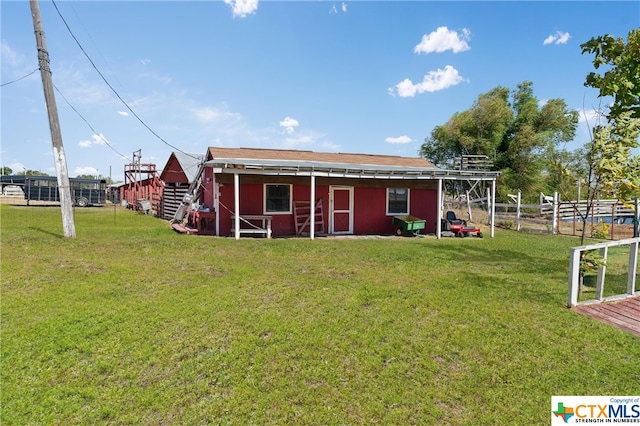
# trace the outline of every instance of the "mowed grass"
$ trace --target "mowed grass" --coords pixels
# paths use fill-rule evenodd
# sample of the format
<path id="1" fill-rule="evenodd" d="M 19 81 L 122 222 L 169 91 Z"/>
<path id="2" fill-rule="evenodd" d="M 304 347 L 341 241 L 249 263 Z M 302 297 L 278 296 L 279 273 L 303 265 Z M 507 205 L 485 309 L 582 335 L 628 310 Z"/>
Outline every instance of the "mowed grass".
<path id="1" fill-rule="evenodd" d="M 2 277 L 1 308 L 1 420 L 3 425 L 44 424 L 237 424 L 381 424 L 447 424 L 456 425 L 549 424 L 552 395 L 636 395 L 640 386 L 640 339 L 569 311 L 566 306 L 569 248 L 579 244 L 577 239 L 497 230 L 495 239 L 386 238 L 382 239 L 240 239 L 187 236 L 174 233 L 165 221 L 113 207 L 74 210 L 78 238 L 63 239 L 59 207 L 1 206 Z"/>

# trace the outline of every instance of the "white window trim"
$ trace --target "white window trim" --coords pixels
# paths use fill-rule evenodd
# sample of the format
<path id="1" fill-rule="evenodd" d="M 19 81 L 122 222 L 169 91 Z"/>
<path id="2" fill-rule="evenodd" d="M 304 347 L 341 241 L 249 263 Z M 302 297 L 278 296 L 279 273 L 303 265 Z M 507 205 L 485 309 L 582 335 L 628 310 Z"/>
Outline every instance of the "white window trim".
<path id="1" fill-rule="evenodd" d="M 273 183 L 263 183 L 263 215 L 283 215 L 292 214 L 292 208 L 293 188 L 293 184 Z M 271 186 L 285 186 L 285 185 L 289 186 L 289 211 L 267 211 L 267 186 Z"/>
<path id="2" fill-rule="evenodd" d="M 406 215 L 410 214 L 410 188 L 392 187 L 388 187 L 390 188 L 386 188 L 386 208 L 385 206 L 387 216 Z M 391 189 L 406 189 L 407 193 L 407 211 L 405 212 L 389 212 L 389 193 Z"/>

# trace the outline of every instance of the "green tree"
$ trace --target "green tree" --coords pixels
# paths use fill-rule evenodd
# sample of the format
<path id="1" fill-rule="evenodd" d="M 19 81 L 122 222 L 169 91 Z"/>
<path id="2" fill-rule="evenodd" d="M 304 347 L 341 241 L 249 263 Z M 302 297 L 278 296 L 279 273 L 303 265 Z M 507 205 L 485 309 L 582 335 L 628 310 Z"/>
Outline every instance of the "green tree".
<path id="1" fill-rule="evenodd" d="M 25 170 L 21 172 L 18 173 L 18 175 L 37 176 L 50 176 L 46 173 L 42 172 L 38 170 L 32 170 L 28 169 L 30 170 Z"/>
<path id="2" fill-rule="evenodd" d="M 591 209 L 597 196 L 604 195 L 628 201 L 634 193 L 637 197 L 640 186 L 640 158 L 633 155 L 632 150 L 639 146 L 638 139 L 640 135 L 640 30 L 631 30 L 628 35 L 628 42 L 610 35 L 595 37 L 581 45 L 582 53 L 596 54 L 593 61 L 594 68 L 598 69 L 603 65 L 610 65 L 610 69 L 602 75 L 592 72 L 586 76 L 585 86 L 598 89 L 600 98 L 614 97 L 608 109 L 602 115 L 608 122 L 604 125 L 597 125 L 593 128 L 592 139 L 585 149 L 585 155 L 589 173 L 586 217 Z M 586 226 L 581 236 L 584 243 Z"/>
<path id="3" fill-rule="evenodd" d="M 558 166 L 563 159 L 564 144 L 574 138 L 578 120 L 578 112 L 570 110 L 562 99 L 552 99 L 540 107 L 538 100 L 533 94 L 533 83 L 526 81 L 521 83 L 511 92 L 507 88 L 497 87 L 486 93 L 479 96 L 470 109 L 453 115 L 446 124 L 435 127 L 420 149 L 420 154 L 440 167 L 451 167 L 454 159 L 463 155 L 485 155 L 494 161 L 495 170 L 502 170 L 498 189 L 503 198 L 508 193 L 520 190 L 531 199 L 537 198 L 537 192 L 545 188 L 559 178 L 567 179 L 563 174 L 556 174 L 552 179 L 550 171 Z"/>
<path id="4" fill-rule="evenodd" d="M 609 112 L 612 117 L 620 116 L 623 112 L 630 112 L 630 118 L 640 118 L 640 28 L 629 31 L 626 44 L 622 38 L 615 38 L 609 34 L 592 38 L 581 46 L 583 54 L 587 53 L 595 55 L 593 62 L 594 67 L 597 71 L 602 66 L 608 66 L 609 70 L 601 74 L 592 71 L 586 76 L 585 86 L 599 89 L 599 96 L 602 98 L 610 96 L 614 98 Z"/>
<path id="5" fill-rule="evenodd" d="M 83 175 L 78 175 L 77 178 L 86 179 L 96 179 L 105 180 L 105 181 L 107 185 L 111 185 L 113 183 L 111 179 L 111 178 L 100 175 L 82 174 Z"/>
<path id="6" fill-rule="evenodd" d="M 12 175 L 13 174 L 13 170 L 9 167 L 7 166 L 3 166 L 0 170 L 0 174 L 4 176 Z"/>
<path id="7" fill-rule="evenodd" d="M 444 125 L 436 126 L 421 147 L 420 154 L 440 167 L 452 166 L 454 159 L 463 155 L 486 155 L 495 161 L 499 151 L 499 147 L 512 120 L 512 112 L 508 104 L 509 90 L 503 87 L 497 87 L 486 93 L 480 95 L 469 110 L 454 114 Z"/>

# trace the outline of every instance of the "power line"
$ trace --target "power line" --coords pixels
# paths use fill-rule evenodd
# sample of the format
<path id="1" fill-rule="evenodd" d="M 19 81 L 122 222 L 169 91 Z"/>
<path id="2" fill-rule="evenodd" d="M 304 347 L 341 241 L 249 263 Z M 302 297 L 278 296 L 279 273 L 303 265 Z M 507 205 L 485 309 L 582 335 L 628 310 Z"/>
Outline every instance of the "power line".
<path id="1" fill-rule="evenodd" d="M 119 94 L 107 80 L 84 49 L 70 28 L 65 19 L 59 10 L 55 1 L 56 0 L 52 0 L 53 5 L 68 31 L 82 52 L 105 83 L 122 103 L 136 118 L 139 122 L 157 138 L 162 142 L 176 151 L 180 152 L 192 158 L 197 159 L 197 158 L 176 147 L 165 140 L 148 125 L 138 115 Z"/>
<path id="2" fill-rule="evenodd" d="M 36 68 L 36 69 L 29 73 L 15 80 L 5 83 L 0 84 L 0 87 L 3 87 L 17 82 L 28 77 L 33 74 L 39 70 L 39 68 Z"/>
<path id="3" fill-rule="evenodd" d="M 66 98 L 61 92 L 58 87 L 54 83 L 54 87 L 58 93 L 71 109 L 82 119 L 93 132 L 95 134 L 99 136 L 106 144 L 110 148 L 121 157 L 131 161 L 131 159 L 117 151 L 108 141 L 103 135 L 96 131 L 93 127 L 85 118 Z"/>

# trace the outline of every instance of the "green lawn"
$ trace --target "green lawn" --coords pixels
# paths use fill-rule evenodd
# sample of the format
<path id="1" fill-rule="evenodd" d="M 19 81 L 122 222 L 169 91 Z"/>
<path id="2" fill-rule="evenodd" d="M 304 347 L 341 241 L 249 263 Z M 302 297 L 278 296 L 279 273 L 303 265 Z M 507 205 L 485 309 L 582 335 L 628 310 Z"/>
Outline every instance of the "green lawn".
<path id="1" fill-rule="evenodd" d="M 352 424 L 471 424 L 475 425 L 550 424 L 551 395 L 637 395 L 640 384 L 640 339 L 572 312 L 566 308 L 569 247 L 579 245 L 578 239 L 496 230 L 496 238 L 441 239 L 429 238 L 345 239 L 241 239 L 188 236 L 174 233 L 165 221 L 112 207 L 75 210 L 77 239 L 63 239 L 59 207 L 26 207 L 1 205 L 1 321 L 1 424 L 6 425 L 43 424 L 307 424 L 311 425 Z"/>

